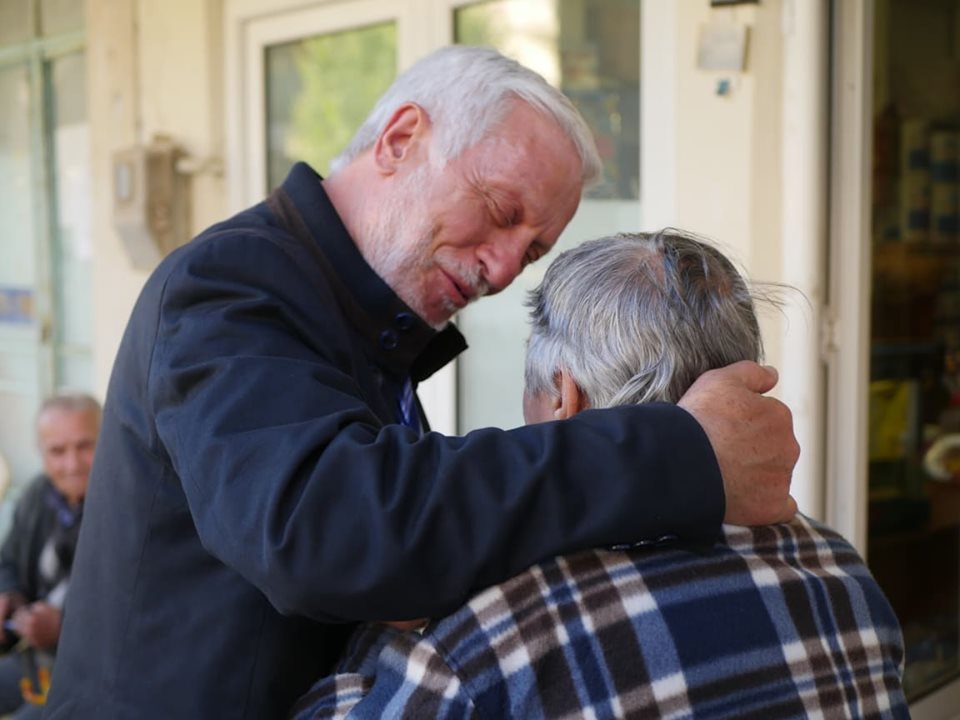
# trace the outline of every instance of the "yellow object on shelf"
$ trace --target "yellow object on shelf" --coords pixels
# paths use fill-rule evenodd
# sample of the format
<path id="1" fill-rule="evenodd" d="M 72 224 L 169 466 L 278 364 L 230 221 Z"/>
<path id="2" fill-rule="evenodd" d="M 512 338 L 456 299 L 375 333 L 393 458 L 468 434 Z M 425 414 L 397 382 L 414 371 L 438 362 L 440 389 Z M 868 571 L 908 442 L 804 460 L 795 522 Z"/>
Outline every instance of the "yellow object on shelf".
<path id="1" fill-rule="evenodd" d="M 907 456 L 915 435 L 917 413 L 918 391 L 917 380 L 886 380 L 874 381 L 870 385 L 869 436 L 869 460 L 874 461 L 898 460 Z"/>

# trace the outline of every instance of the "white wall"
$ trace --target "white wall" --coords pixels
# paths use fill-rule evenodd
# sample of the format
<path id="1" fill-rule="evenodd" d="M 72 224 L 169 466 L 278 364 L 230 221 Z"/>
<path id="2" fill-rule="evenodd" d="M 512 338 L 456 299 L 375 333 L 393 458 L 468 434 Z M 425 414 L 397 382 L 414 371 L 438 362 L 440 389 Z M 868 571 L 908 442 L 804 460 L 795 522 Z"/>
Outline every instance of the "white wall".
<path id="1" fill-rule="evenodd" d="M 701 233 L 724 245 L 756 280 L 777 281 L 781 280 L 780 229 L 780 184 L 781 82 L 782 68 L 779 0 L 768 0 L 760 5 L 711 9 L 707 0 L 643 0 L 643 136 L 642 185 L 644 189 L 645 225 L 650 228 L 672 225 Z M 748 26 L 749 32 L 746 70 L 742 72 L 705 71 L 697 68 L 697 46 L 703 24 L 719 22 Z M 775 316 L 765 321 L 764 332 L 769 362 L 776 365 L 780 359 L 779 332 Z M 719 80 L 729 80 L 732 88 L 726 97 L 716 93 Z"/>
<path id="2" fill-rule="evenodd" d="M 89 106 L 93 167 L 95 373 L 98 393 L 105 391 L 114 357 L 132 306 L 149 273 L 133 268 L 112 223 L 111 158 L 114 151 L 151 139 L 156 132 L 170 135 L 192 155 L 200 159 L 222 156 L 222 144 L 221 1 L 213 0 L 87 0 Z M 192 233 L 223 217 L 226 195 L 221 177 L 205 172 L 192 178 Z"/>

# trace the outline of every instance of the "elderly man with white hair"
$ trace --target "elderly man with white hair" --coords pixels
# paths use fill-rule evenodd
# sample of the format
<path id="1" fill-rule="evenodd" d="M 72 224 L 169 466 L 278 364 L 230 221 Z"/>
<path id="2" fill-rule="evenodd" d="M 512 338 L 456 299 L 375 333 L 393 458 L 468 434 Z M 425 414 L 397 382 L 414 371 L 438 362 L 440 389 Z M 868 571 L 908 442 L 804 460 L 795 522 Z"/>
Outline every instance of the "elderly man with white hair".
<path id="1" fill-rule="evenodd" d="M 841 536 L 813 520 L 798 514 L 791 522 L 759 528 L 726 525 L 713 542 L 691 544 L 664 539 L 644 547 L 601 549 L 550 559 L 476 595 L 459 610 L 414 632 L 371 624 L 356 633 L 336 675 L 320 680 L 293 710 L 297 720 L 329 718 L 523 718 L 805 718 L 812 717 L 909 718 L 901 686 L 902 638 L 893 610 L 855 550 Z M 528 424 L 555 421 L 613 406 L 676 401 L 703 372 L 741 360 L 761 358 L 762 344 L 751 292 L 731 262 L 710 244 L 683 232 L 668 230 L 657 233 L 625 235 L 588 242 L 557 257 L 531 298 L 533 327 L 528 344 L 524 412 Z"/>

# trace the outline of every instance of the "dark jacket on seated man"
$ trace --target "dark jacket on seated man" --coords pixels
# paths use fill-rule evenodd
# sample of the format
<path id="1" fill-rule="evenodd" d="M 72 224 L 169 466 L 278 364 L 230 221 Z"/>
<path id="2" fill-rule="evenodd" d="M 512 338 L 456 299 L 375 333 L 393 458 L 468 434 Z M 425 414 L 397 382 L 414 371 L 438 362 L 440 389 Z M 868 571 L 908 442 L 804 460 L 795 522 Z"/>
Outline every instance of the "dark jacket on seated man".
<path id="1" fill-rule="evenodd" d="M 726 525 L 714 544 L 679 546 L 668 538 L 648 546 L 584 552 L 537 564 L 506 582 L 485 589 L 451 615 L 429 623 L 419 632 L 368 624 L 356 633 L 336 675 L 321 679 L 292 711 L 297 720 L 328 718 L 712 718 L 803 718 L 810 717 L 910 718 L 901 686 L 903 643 L 897 619 L 884 594 L 853 547 L 836 532 L 800 514 L 789 523 L 753 528 Z M 533 329 L 528 347 L 524 412 L 528 423 L 565 418 L 586 409 L 657 400 L 675 401 L 704 370 L 763 354 L 753 299 L 741 275 L 721 253 L 699 239 L 673 230 L 654 234 L 620 236 L 587 243 L 558 257 L 533 295 Z"/>
<path id="2" fill-rule="evenodd" d="M 72 509 L 57 490 L 48 476 L 43 473 L 32 480 L 18 500 L 11 530 L 0 551 L 0 593 L 13 592 L 20 594 L 28 602 L 45 599 L 59 587 L 65 588 L 65 582 L 68 578 L 77 541 L 82 506 Z M 56 562 L 41 566 L 41 557 L 49 543 Z"/>

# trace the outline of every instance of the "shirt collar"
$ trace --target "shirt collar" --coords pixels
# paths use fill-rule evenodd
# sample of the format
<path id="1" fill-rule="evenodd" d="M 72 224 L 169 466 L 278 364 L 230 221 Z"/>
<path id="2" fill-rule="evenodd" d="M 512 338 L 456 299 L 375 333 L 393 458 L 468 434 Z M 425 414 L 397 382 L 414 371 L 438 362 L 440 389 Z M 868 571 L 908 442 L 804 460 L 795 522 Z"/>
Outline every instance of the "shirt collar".
<path id="1" fill-rule="evenodd" d="M 299 162 L 292 169 L 280 189 L 271 197 L 284 208 L 292 232 L 314 242 L 328 262 L 331 270 L 329 279 L 345 312 L 368 343 L 378 364 L 401 375 L 410 375 L 416 382 L 425 379 L 451 361 L 467 347 L 466 341 L 453 324 L 449 324 L 439 332 L 433 329 L 402 301 L 364 259 L 321 184 L 322 179 L 307 163 Z"/>

